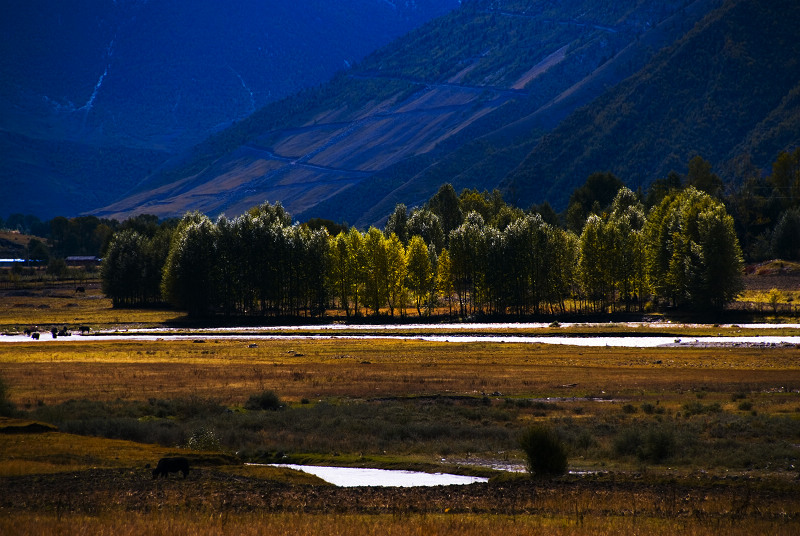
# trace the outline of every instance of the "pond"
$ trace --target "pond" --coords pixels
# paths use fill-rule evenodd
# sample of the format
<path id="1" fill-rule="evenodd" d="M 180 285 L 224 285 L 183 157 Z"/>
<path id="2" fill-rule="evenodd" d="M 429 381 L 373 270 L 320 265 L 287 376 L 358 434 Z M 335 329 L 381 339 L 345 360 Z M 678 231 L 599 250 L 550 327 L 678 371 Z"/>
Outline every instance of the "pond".
<path id="1" fill-rule="evenodd" d="M 429 473 L 412 471 L 365 468 L 358 468 L 285 464 L 268 464 L 274 467 L 283 467 L 305 472 L 315 475 L 329 483 L 342 487 L 370 486 L 377 487 L 403 487 L 465 485 L 475 483 L 489 482 L 487 478 L 441 473 Z M 247 464 L 251 465 L 263 465 L 261 464 Z"/>

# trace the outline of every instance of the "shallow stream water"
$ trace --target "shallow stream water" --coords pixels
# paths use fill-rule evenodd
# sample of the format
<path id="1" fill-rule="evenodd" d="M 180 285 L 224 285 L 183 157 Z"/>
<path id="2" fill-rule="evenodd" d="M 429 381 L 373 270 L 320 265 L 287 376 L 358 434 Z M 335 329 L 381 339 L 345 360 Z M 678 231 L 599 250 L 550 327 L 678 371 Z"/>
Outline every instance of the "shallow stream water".
<path id="1" fill-rule="evenodd" d="M 284 467 L 313 474 L 329 483 L 342 487 L 370 486 L 385 487 L 404 487 L 462 485 L 488 481 L 488 478 L 439 473 L 429 473 L 412 471 L 322 466 L 286 464 L 269 464 L 274 467 Z"/>
<path id="2" fill-rule="evenodd" d="M 360 339 L 364 340 L 381 339 L 418 340 L 437 342 L 469 343 L 476 342 L 574 345 L 589 347 L 636 347 L 643 348 L 665 346 L 713 346 L 720 345 L 739 346 L 800 345 L 800 336 L 745 334 L 735 336 L 699 337 L 683 337 L 652 335 L 617 336 L 613 335 L 535 336 L 524 333 L 492 334 L 479 334 L 469 330 L 496 329 L 517 329 L 521 330 L 545 327 L 538 324 L 470 324 L 345 326 L 337 325 L 234 328 L 219 328 L 189 332 L 185 330 L 167 328 L 163 329 L 113 331 L 53 338 L 50 332 L 41 332 L 38 342 L 23 334 L 0 335 L 0 343 L 25 342 L 54 343 L 73 340 L 77 337 L 84 337 L 90 340 L 114 341 L 133 340 L 219 340 Z M 799 328 L 797 324 L 787 325 L 755 324 L 738 326 L 742 332 L 753 331 L 760 329 Z M 425 334 L 402 333 L 390 334 L 383 333 L 376 335 L 375 331 L 391 331 L 423 329 L 429 332 Z M 682 325 L 661 324 L 657 327 L 671 327 L 679 330 Z M 590 328 L 599 328 L 603 324 L 578 324 Z M 346 334 L 335 334 L 342 329 L 351 330 Z M 629 327 L 644 326 L 649 324 L 636 324 Z M 299 330 L 304 330 L 302 334 L 292 334 Z M 434 333 L 442 330 L 441 336 Z"/>

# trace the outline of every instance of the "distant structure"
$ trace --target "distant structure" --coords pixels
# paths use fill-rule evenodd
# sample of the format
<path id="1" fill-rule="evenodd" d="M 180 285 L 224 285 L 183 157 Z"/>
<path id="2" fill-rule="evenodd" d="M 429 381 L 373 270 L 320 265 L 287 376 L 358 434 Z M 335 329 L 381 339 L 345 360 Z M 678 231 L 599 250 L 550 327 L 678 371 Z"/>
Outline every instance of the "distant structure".
<path id="1" fill-rule="evenodd" d="M 65 259 L 66 264 L 73 267 L 82 266 L 99 266 L 102 260 L 96 256 L 67 256 Z"/>

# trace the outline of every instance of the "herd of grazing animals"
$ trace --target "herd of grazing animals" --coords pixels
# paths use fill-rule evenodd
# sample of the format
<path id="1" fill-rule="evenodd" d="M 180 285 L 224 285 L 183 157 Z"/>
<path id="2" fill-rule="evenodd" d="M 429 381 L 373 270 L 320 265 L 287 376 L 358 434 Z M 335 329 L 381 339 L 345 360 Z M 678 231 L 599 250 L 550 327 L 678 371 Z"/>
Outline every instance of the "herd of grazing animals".
<path id="1" fill-rule="evenodd" d="M 53 327 L 49 330 L 53 338 L 71 336 L 72 332 L 67 325 L 62 327 L 63 328 Z M 40 340 L 40 329 L 37 327 L 30 327 L 32 328 L 27 328 L 23 331 L 25 335 L 30 337 L 35 340 Z M 81 326 L 76 329 L 83 335 L 87 335 L 90 331 L 90 326 Z"/>
<path id="2" fill-rule="evenodd" d="M 61 328 L 53 327 L 49 330 L 53 338 L 68 336 L 73 335 L 68 326 L 64 326 Z M 38 326 L 24 329 L 24 334 L 35 340 L 40 340 L 40 330 Z M 78 329 L 83 336 L 90 332 L 90 326 L 80 326 Z M 74 292 L 79 293 L 86 293 L 85 287 L 79 285 Z"/>

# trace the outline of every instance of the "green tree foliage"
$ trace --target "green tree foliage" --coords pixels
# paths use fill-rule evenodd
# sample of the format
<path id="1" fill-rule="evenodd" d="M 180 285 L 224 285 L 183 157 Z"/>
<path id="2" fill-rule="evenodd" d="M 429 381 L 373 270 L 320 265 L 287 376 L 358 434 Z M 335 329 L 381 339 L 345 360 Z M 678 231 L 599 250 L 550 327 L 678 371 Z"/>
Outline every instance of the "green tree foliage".
<path id="1" fill-rule="evenodd" d="M 340 307 L 348 317 L 360 315 L 365 307 L 373 314 L 405 315 L 411 305 L 421 317 L 443 299 L 452 315 L 454 299 L 461 317 L 479 314 L 551 314 L 582 310 L 591 312 L 641 308 L 650 298 L 667 299 L 675 304 L 698 308 L 721 308 L 741 290 L 742 255 L 731 218 L 720 201 L 692 186 L 685 190 L 672 189 L 646 216 L 639 195 L 626 188 L 618 188 L 615 177 L 597 173 L 584 186 L 584 193 L 575 196 L 577 206 L 592 198 L 592 207 L 579 235 L 547 222 L 537 211 L 525 212 L 505 205 L 499 195 L 465 190 L 459 200 L 450 186 L 441 188 L 427 208 L 415 209 L 407 219 L 405 206 L 399 205 L 390 218 L 391 232 L 372 227 L 366 233 L 353 228 L 331 236 L 325 226 L 296 225 L 280 204 L 265 203 L 232 220 L 220 216 L 215 222 L 198 212 L 185 215 L 176 228 L 143 218 L 124 223 L 110 244 L 103 268 L 103 288 L 118 306 L 166 300 L 193 315 L 322 315 L 331 307 Z M 791 223 L 800 218 L 792 211 L 774 235 L 776 248 L 798 234 Z M 460 205 L 473 208 L 449 234 L 446 248 L 440 216 L 431 206 L 452 218 L 462 219 Z M 394 231 L 407 232 L 407 243 Z"/>
<path id="2" fill-rule="evenodd" d="M 722 191 L 723 183 L 719 176 L 711 171 L 712 168 L 711 163 L 705 160 L 701 156 L 697 155 L 688 162 L 688 172 L 686 177 L 687 185 L 695 187 L 696 189 L 718 198 Z"/>
<path id="3" fill-rule="evenodd" d="M 580 250 L 579 271 L 584 294 L 595 311 L 602 311 L 610 305 L 621 302 L 629 309 L 635 300 L 642 306 L 640 298 L 647 290 L 647 282 L 645 269 L 644 242 L 642 231 L 645 222 L 644 209 L 636 194 L 627 188 L 621 188 L 608 209 L 602 216 L 590 215 L 583 229 L 580 239 Z"/>
<path id="4" fill-rule="evenodd" d="M 628 188 L 622 188 L 617 195 L 612 203 L 611 210 L 608 220 L 609 231 L 612 236 L 612 266 L 611 271 L 613 286 L 618 300 L 625 304 L 627 310 L 637 301 L 640 308 L 643 304 L 642 298 L 648 290 L 648 286 L 646 270 L 645 243 L 643 228 L 646 221 L 643 204 L 639 200 L 637 195 Z"/>
<path id="5" fill-rule="evenodd" d="M 445 237 L 449 237 L 450 232 L 455 229 L 461 224 L 463 216 L 459 203 L 459 199 L 452 185 L 448 183 L 441 186 L 435 195 L 431 197 L 427 204 L 427 208 L 433 212 L 439 219 Z"/>
<path id="6" fill-rule="evenodd" d="M 178 226 L 163 268 L 161 286 L 164 297 L 177 307 L 187 310 L 192 315 L 225 314 L 298 315 L 302 314 L 321 315 L 329 306 L 329 289 L 336 288 L 339 296 L 350 297 L 351 283 L 345 279 L 343 287 L 336 270 L 350 261 L 347 254 L 337 261 L 333 250 L 337 251 L 324 226 L 314 230 L 307 226 L 291 225 L 291 218 L 280 205 L 264 204 L 233 220 L 220 216 L 215 223 L 198 213 L 187 214 Z M 347 251 L 347 243 L 343 234 L 341 248 Z"/>
<path id="7" fill-rule="evenodd" d="M 682 189 L 683 187 L 681 176 L 676 171 L 670 171 L 666 177 L 654 180 L 649 187 L 645 201 L 645 207 L 650 208 L 659 204 L 666 196 Z"/>
<path id="8" fill-rule="evenodd" d="M 530 212 L 535 213 L 540 215 L 544 222 L 552 226 L 556 227 L 561 225 L 559 216 L 552 207 L 549 202 L 545 201 L 543 203 L 536 205 L 537 204 L 531 206 Z"/>
<path id="9" fill-rule="evenodd" d="M 389 217 L 384 230 L 387 237 L 394 233 L 405 246 L 410 238 L 409 233 L 407 206 L 401 203 L 396 205 L 394 212 Z"/>
<path id="10" fill-rule="evenodd" d="M 338 301 L 340 308 L 345 310 L 346 316 L 350 317 L 352 313 L 350 303 L 350 299 L 354 292 L 355 278 L 355 273 L 350 270 L 349 265 L 347 242 L 347 235 L 343 232 L 341 232 L 329 241 L 329 259 L 328 284 L 332 291 L 332 293 Z"/>
<path id="11" fill-rule="evenodd" d="M 679 194 L 666 197 L 650 214 L 644 230 L 646 241 L 648 270 L 651 283 L 658 295 L 667 297 L 677 304 L 686 304 L 700 308 L 719 308 L 736 297 L 742 289 L 743 263 L 741 249 L 734 230 L 733 220 L 727 213 L 723 205 L 709 195 L 690 187 Z"/>
<path id="12" fill-rule="evenodd" d="M 345 223 L 337 223 L 331 220 L 322 218 L 311 218 L 303 224 L 313 231 L 319 230 L 325 228 L 330 236 L 335 236 L 342 232 L 347 232 L 349 226 Z"/>
<path id="13" fill-rule="evenodd" d="M 195 213 L 191 213 L 184 217 L 179 226 L 165 265 L 162 283 L 162 292 L 164 297 L 175 306 L 186 310 L 191 315 L 206 315 L 211 312 L 219 289 L 218 280 L 220 265 L 218 261 L 218 231 L 213 222 L 205 216 Z"/>
<path id="14" fill-rule="evenodd" d="M 49 223 L 43 222 L 36 216 L 31 214 L 11 213 L 5 221 L 0 224 L 0 228 L 4 228 L 26 234 L 44 237 L 49 235 L 50 226 Z"/>
<path id="15" fill-rule="evenodd" d="M 771 249 L 772 255 L 776 258 L 791 260 L 800 259 L 800 209 L 794 208 L 785 211 L 772 232 Z"/>
<path id="16" fill-rule="evenodd" d="M 38 262 L 42 264 L 47 264 L 50 258 L 50 253 L 46 245 L 41 241 L 34 238 L 28 243 L 27 252 L 27 260 L 34 262 Z"/>
<path id="17" fill-rule="evenodd" d="M 101 267 L 103 292 L 112 299 L 112 303 L 116 307 L 138 303 L 141 299 L 141 282 L 144 271 L 143 260 L 143 237 L 135 231 L 126 230 L 116 234 L 109 247 Z"/>
<path id="18" fill-rule="evenodd" d="M 363 245 L 365 257 L 365 302 L 375 315 L 380 314 L 380 308 L 388 302 L 389 269 L 387 251 L 387 240 L 381 231 L 372 226 L 366 234 Z"/>
<path id="19" fill-rule="evenodd" d="M 591 173 L 584 184 L 573 192 L 570 198 L 566 213 L 567 227 L 574 232 L 579 233 L 583 230 L 583 226 L 590 214 L 601 214 L 612 201 L 619 190 L 624 186 L 621 180 L 611 173 L 606 172 L 602 173 Z"/>
<path id="20" fill-rule="evenodd" d="M 102 287 L 105 294 L 110 297 L 115 307 L 140 305 L 162 301 L 161 294 L 162 270 L 169 252 L 173 229 L 166 225 L 152 229 L 139 228 L 144 232 L 137 231 L 135 226 L 123 226 L 122 230 L 115 234 L 108 247 L 101 267 Z"/>
<path id="21" fill-rule="evenodd" d="M 465 217 L 464 222 L 449 234 L 449 252 L 451 264 L 451 275 L 456 293 L 458 297 L 461 316 L 466 316 L 482 309 L 483 299 L 482 293 L 485 289 L 486 277 L 486 252 L 487 243 L 484 231 L 485 225 L 483 218 L 477 212 L 471 212 Z"/>
<path id="22" fill-rule="evenodd" d="M 613 286 L 612 278 L 613 250 L 612 238 L 601 217 L 591 214 L 585 223 L 580 238 L 580 250 L 579 271 L 581 279 L 581 285 L 586 297 L 593 305 L 594 310 L 602 312 L 610 299 Z"/>
<path id="23" fill-rule="evenodd" d="M 143 236 L 153 237 L 159 228 L 159 220 L 157 216 L 148 214 L 140 214 L 130 218 L 121 223 L 119 227 L 119 231 L 130 230 L 134 231 Z"/>
<path id="24" fill-rule="evenodd" d="M 795 206 L 800 202 L 800 146 L 792 152 L 781 152 L 776 159 L 772 166 L 772 173 L 769 179 L 781 200 L 784 207 Z"/>
<path id="25" fill-rule="evenodd" d="M 387 271 L 387 301 L 391 315 L 393 316 L 396 308 L 400 309 L 401 315 L 405 315 L 405 309 L 408 303 L 408 293 L 406 284 L 407 280 L 407 270 L 406 253 L 403 244 L 397 236 L 393 232 L 385 242 Z"/>
<path id="26" fill-rule="evenodd" d="M 546 305 L 555 306 L 562 312 L 571 282 L 566 282 L 573 270 L 564 271 L 563 258 L 573 258 L 568 250 L 571 246 L 564 231 L 546 223 L 538 214 L 525 216 L 512 222 L 502 233 L 503 253 L 501 263 L 506 269 L 500 280 L 506 284 L 506 304 L 519 314 L 543 312 Z"/>
<path id="27" fill-rule="evenodd" d="M 422 237 L 417 235 L 412 238 L 406 250 L 407 282 L 408 289 L 411 293 L 418 315 L 422 315 L 422 308 L 425 303 L 429 301 L 433 290 L 434 278 L 433 266 L 431 260 L 428 247 Z"/>
<path id="28" fill-rule="evenodd" d="M 366 277 L 366 267 L 367 263 L 364 245 L 364 237 L 357 229 L 351 229 L 346 238 L 348 259 L 347 266 L 352 278 L 351 291 L 351 297 L 354 311 L 359 314 L 359 304 L 365 301 L 363 297 L 365 293 Z"/>
<path id="29" fill-rule="evenodd" d="M 448 249 L 443 249 L 439 255 L 438 260 L 436 274 L 436 293 L 448 303 L 449 314 L 452 315 L 453 309 L 453 297 L 455 290 L 453 283 L 452 270 L 452 266 Z"/>
<path id="30" fill-rule="evenodd" d="M 56 256 L 65 257 L 69 255 L 99 255 L 110 238 L 116 223 L 105 220 L 101 220 L 94 216 L 80 216 L 69 219 L 62 217 L 57 217 L 50 220 L 50 241 L 51 249 Z"/>
<path id="31" fill-rule="evenodd" d="M 441 223 L 441 219 L 431 210 L 427 208 L 421 208 L 413 211 L 408 221 L 408 232 L 410 236 L 419 236 L 424 240 L 426 244 L 433 245 L 437 253 L 440 252 L 445 245 L 445 234 Z"/>

